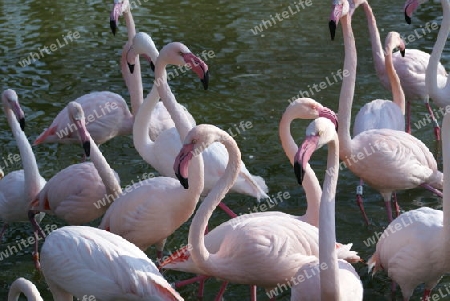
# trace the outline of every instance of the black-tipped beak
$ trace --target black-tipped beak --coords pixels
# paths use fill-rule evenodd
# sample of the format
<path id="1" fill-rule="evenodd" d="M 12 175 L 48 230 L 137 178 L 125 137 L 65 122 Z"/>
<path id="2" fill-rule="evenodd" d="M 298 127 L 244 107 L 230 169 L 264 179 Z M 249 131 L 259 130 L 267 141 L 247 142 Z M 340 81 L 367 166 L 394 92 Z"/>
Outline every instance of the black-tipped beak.
<path id="1" fill-rule="evenodd" d="M 25 118 L 20 118 L 19 123 L 22 131 L 24 131 L 25 127 Z"/>
<path id="2" fill-rule="evenodd" d="M 206 71 L 202 80 L 201 81 L 203 85 L 205 91 L 206 90 L 208 89 L 209 81 L 209 71 L 210 70 Z"/>
<path id="3" fill-rule="evenodd" d="M 411 18 L 407 15 L 406 10 L 406 8 L 404 13 L 405 17 L 405 20 L 407 24 L 411 24 Z"/>
<path id="4" fill-rule="evenodd" d="M 404 57 L 405 57 L 405 48 L 404 50 L 400 50 L 401 56 Z"/>
<path id="5" fill-rule="evenodd" d="M 152 71 L 154 72 L 155 70 L 155 66 L 153 62 L 150 62 L 150 66 Z"/>
<path id="6" fill-rule="evenodd" d="M 135 65 L 134 64 L 130 64 L 127 62 L 129 69 L 130 73 L 133 74 Z"/>
<path id="7" fill-rule="evenodd" d="M 117 22 L 114 20 L 110 20 L 110 27 L 113 34 L 115 36 L 118 26 L 117 28 Z"/>
<path id="8" fill-rule="evenodd" d="M 83 143 L 83 147 L 86 157 L 90 157 L 90 141 L 87 141 Z"/>
<path id="9" fill-rule="evenodd" d="M 330 20 L 329 25 L 330 34 L 331 36 L 331 40 L 334 41 L 336 30 L 336 26 L 337 28 L 336 22 L 332 20 Z"/>
<path id="10" fill-rule="evenodd" d="M 302 185 L 302 182 L 304 177 L 305 171 L 303 169 L 301 164 L 297 162 L 295 162 L 294 165 L 294 172 L 297 179 L 297 183 L 298 181 L 299 185 Z"/>
<path id="11" fill-rule="evenodd" d="M 188 178 L 183 177 L 179 172 L 176 172 L 175 174 L 180 183 L 183 187 L 183 188 L 188 189 L 189 187 Z"/>

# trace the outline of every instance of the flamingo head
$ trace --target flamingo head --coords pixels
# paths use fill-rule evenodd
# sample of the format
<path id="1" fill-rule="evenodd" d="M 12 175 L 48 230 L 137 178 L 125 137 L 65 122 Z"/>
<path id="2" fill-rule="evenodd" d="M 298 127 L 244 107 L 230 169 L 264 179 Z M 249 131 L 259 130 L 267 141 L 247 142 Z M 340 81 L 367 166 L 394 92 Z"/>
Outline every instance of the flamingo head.
<path id="1" fill-rule="evenodd" d="M 405 55 L 405 43 L 398 32 L 389 32 L 385 40 L 385 55 L 391 54 L 393 49 L 398 48 L 399 48 L 402 57 L 406 56 Z"/>
<path id="2" fill-rule="evenodd" d="M 114 3 L 113 8 L 110 15 L 110 27 L 113 34 L 114 35 L 115 35 L 117 30 L 118 26 L 117 27 L 119 17 L 125 12 L 130 10 L 130 4 L 128 0 L 114 0 Z"/>
<path id="3" fill-rule="evenodd" d="M 294 157 L 294 171 L 298 182 L 301 186 L 304 177 L 306 165 L 307 165 L 313 153 L 318 149 L 335 138 L 337 137 L 334 123 L 330 119 L 322 117 L 319 117 L 310 123 L 306 130 L 306 137 Z"/>
<path id="4" fill-rule="evenodd" d="M 188 176 L 188 168 L 190 160 L 194 157 L 194 152 L 193 152 L 196 142 L 194 138 L 190 143 L 184 144 L 182 148 L 176 158 L 174 162 L 174 167 L 175 174 L 180 183 L 185 189 L 189 189 Z"/>
<path id="5" fill-rule="evenodd" d="M 407 24 L 411 24 L 411 17 L 415 10 L 422 4 L 428 1 L 429 0 L 406 0 L 404 7 L 404 10 L 405 20 Z"/>
<path id="6" fill-rule="evenodd" d="M 2 97 L 3 105 L 8 107 L 9 106 L 13 112 L 16 118 L 20 125 L 21 130 L 23 131 L 25 127 L 25 116 L 23 111 L 20 106 L 17 93 L 13 90 L 12 89 L 8 89 L 3 92 Z"/>
<path id="7" fill-rule="evenodd" d="M 183 44 L 179 42 L 173 42 L 168 44 L 161 50 L 160 57 L 169 64 L 180 66 L 184 66 L 188 69 L 192 69 L 193 72 L 197 74 L 201 81 L 205 90 L 207 90 L 209 82 L 209 76 L 208 65 L 202 60 L 191 52 L 188 47 Z"/>
<path id="8" fill-rule="evenodd" d="M 84 112 L 82 107 L 78 102 L 73 101 L 68 104 L 68 112 L 72 123 L 75 124 L 78 130 L 78 134 L 83 146 L 86 156 L 89 157 L 90 155 L 90 142 L 91 138 L 89 132 L 87 131 Z"/>
<path id="9" fill-rule="evenodd" d="M 134 66 L 137 59 L 139 55 L 142 55 L 150 64 L 152 70 L 154 71 L 155 67 L 154 63 L 158 59 L 159 53 L 151 37 L 147 33 L 143 32 L 138 32 L 134 37 L 131 45 L 127 53 L 127 63 L 131 74 L 134 72 Z"/>
<path id="10" fill-rule="evenodd" d="M 319 117 L 323 117 L 328 119 L 334 124 L 336 132 L 338 129 L 338 118 L 336 113 L 330 109 L 326 107 L 323 107 L 322 110 L 319 111 Z"/>
<path id="11" fill-rule="evenodd" d="M 291 102 L 291 104 L 287 108 L 283 115 L 290 116 L 286 118 L 293 119 L 315 119 L 320 117 L 324 117 L 330 119 L 335 125 L 337 131 L 338 125 L 338 121 L 336 113 L 327 107 L 323 107 L 320 103 L 311 98 L 298 98 Z"/>
<path id="12" fill-rule="evenodd" d="M 334 40 L 335 36 L 336 29 L 340 19 L 347 15 L 351 17 L 358 6 L 362 4 L 367 4 L 367 0 L 332 0 L 332 11 L 330 15 L 329 28 L 331 36 L 331 40 Z"/>

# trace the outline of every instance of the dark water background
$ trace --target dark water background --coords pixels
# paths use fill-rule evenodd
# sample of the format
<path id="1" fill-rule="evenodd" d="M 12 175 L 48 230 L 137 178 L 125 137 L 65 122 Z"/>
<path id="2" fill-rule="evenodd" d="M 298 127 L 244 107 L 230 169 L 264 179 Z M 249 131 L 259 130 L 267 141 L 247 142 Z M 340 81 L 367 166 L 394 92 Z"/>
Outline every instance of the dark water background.
<path id="1" fill-rule="evenodd" d="M 342 30 L 338 29 L 336 41 L 331 42 L 328 31 L 329 2 L 313 0 L 303 8 L 296 2 L 281 1 L 261 3 L 255 0 L 237 1 L 142 1 L 132 4 L 137 30 L 149 33 L 159 48 L 171 41 L 182 41 L 195 53 L 212 50 L 215 56 L 207 61 L 211 73 L 210 90 L 203 91 L 192 73 L 171 80 L 171 87 L 180 102 L 186 105 L 198 123 L 212 123 L 224 129 L 232 129 L 241 122 L 251 122 L 252 127 L 236 136 L 244 161 L 251 172 L 265 178 L 271 194 L 288 191 L 291 197 L 275 209 L 299 215 L 304 213 L 306 203 L 302 188 L 297 185 L 290 165 L 281 147 L 278 136 L 278 123 L 291 98 L 328 78 L 333 84 L 310 96 L 337 111 L 341 84 L 332 78 L 343 66 L 343 47 Z M 27 118 L 26 134 L 31 142 L 69 101 L 92 91 L 109 90 L 129 98 L 118 64 L 122 47 L 126 40 L 125 22 L 122 18 L 118 34 L 114 37 L 109 30 L 109 15 L 113 1 L 59 1 L 1 0 L 0 5 L 0 21 L 1 83 L 2 89 L 11 88 L 16 89 Z M 358 180 L 347 169 L 340 173 L 336 211 L 337 238 L 342 243 L 353 242 L 353 247 L 366 261 L 374 251 L 375 245 L 367 246 L 367 240 L 388 225 L 381 196 L 371 188 L 365 187 L 366 211 L 373 225 L 367 229 L 355 201 L 355 186 Z M 365 103 L 377 98 L 391 99 L 390 93 L 384 90 L 375 74 L 364 12 L 360 8 L 354 15 L 353 25 L 358 52 L 358 71 L 353 114 Z M 427 22 L 441 22 L 441 6 L 436 3 L 423 6 L 413 19 L 413 25 L 405 24 L 402 11 L 403 1 L 380 0 L 372 3 L 383 43 L 387 32 L 395 30 L 406 36 Z M 135 152 L 131 137 L 118 137 L 101 146 L 105 156 L 120 176 L 123 187 L 144 173 L 155 171 Z M 0 261 L 0 299 L 5 300 L 11 282 L 22 275 L 36 283 L 45 300 L 52 300 L 45 281 L 34 272 L 29 248 Z M 42 174 L 48 181 L 57 171 L 80 161 L 81 147 L 62 145 L 41 145 L 33 148 Z M 363 263 L 355 265 L 365 286 L 364 300 L 390 300 L 390 282 L 385 273 L 370 278 Z M 423 205 L 439 208 L 442 201 L 423 190 L 416 189 L 397 193 L 402 210 L 411 210 Z M 18 150 L 5 118 L 0 118 L 0 163 L 6 173 L 21 168 L 21 163 L 5 166 L 2 161 L 11 153 L 16 154 Z M 15 241 L 30 236 L 29 224 L 13 224 L 0 246 L 0 252 L 15 245 Z M 245 213 L 256 204 L 253 198 L 230 193 L 225 200 L 236 213 Z M 413 133 L 436 153 L 441 168 L 440 146 L 434 142 L 431 126 L 418 129 L 412 124 Z M 171 253 L 186 242 L 189 225 L 186 224 L 167 240 L 166 250 Z M 30 54 L 58 42 L 63 46 L 25 67 L 19 63 Z M 255 35 L 251 29 L 290 7 L 292 11 L 287 18 Z M 224 300 L 249 300 L 248 286 L 229 285 Z M 430 52 L 438 32 L 433 31 L 406 46 Z M 324 175 L 326 150 L 320 150 L 312 159 L 313 166 L 321 181 Z M 216 280 L 208 280 L 204 300 L 213 300 L 220 285 Z M 296 141 L 301 142 L 308 121 L 298 121 L 292 126 Z M 145 93 L 150 90 L 153 74 L 147 65 L 142 63 Z M 196 284 L 179 290 L 186 300 L 196 300 Z M 416 122 L 425 116 L 424 105 L 415 103 L 412 120 Z M 185 279 L 190 275 L 175 272 L 164 272 L 165 277 L 170 281 Z M 215 212 L 211 225 L 216 225 L 227 219 L 223 212 Z M 61 227 L 65 223 L 47 215 L 42 224 L 55 224 Z M 65 44 L 64 37 L 70 32 L 79 32 L 79 38 Z M 450 279 L 445 276 L 436 289 L 444 290 Z M 420 300 L 424 287 L 418 287 L 412 300 Z M 258 300 L 269 300 L 261 288 Z M 449 57 L 445 52 L 441 62 L 448 66 Z M 146 253 L 153 259 L 155 250 L 151 248 Z M 279 300 L 290 300 L 287 291 Z"/>

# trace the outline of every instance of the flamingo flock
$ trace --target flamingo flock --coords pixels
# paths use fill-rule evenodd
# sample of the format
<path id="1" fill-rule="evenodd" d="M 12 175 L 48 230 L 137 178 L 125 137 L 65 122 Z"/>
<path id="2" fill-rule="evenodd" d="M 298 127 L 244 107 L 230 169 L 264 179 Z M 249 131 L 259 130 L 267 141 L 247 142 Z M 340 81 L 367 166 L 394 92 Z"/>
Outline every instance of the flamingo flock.
<path id="1" fill-rule="evenodd" d="M 0 246 L 10 223 L 29 221 L 34 239 L 32 259 L 56 301 L 83 300 L 88 296 L 93 300 L 185 300 L 181 287 L 199 282 L 198 298 L 203 298 L 206 279 L 213 277 L 223 281 L 214 301 L 224 300 L 228 283 L 251 286 L 249 295 L 239 296 L 239 300 L 257 301 L 257 287 L 263 288 L 270 300 L 275 300 L 279 289 L 289 290 L 289 300 L 354 301 L 364 300 L 364 276 L 384 272 L 392 281 L 391 292 L 395 300 L 397 284 L 404 301 L 409 300 L 419 288 L 423 291 L 422 301 L 429 301 L 442 276 L 450 271 L 450 185 L 450 116 L 445 115 L 441 129 L 430 105 L 430 99 L 439 107 L 446 108 L 450 101 L 447 73 L 439 61 L 450 33 L 450 2 L 441 0 L 443 15 L 442 24 L 431 55 L 416 49 L 409 49 L 398 32 L 388 32 L 383 48 L 374 13 L 367 0 L 333 0 L 329 23 L 332 41 L 341 25 L 345 56 L 342 65 L 347 74 L 342 81 L 339 97 L 335 99 L 337 113 L 311 98 L 299 98 L 291 102 L 279 117 L 279 144 L 293 168 L 285 172 L 304 190 L 307 210 L 301 216 L 285 213 L 280 206 L 268 211 L 238 215 L 222 201 L 228 193 L 247 195 L 258 200 L 267 199 L 271 183 L 247 170 L 240 148 L 233 135 L 213 124 L 196 124 L 199 118 L 178 102 L 170 86 L 166 69 L 170 65 L 183 67 L 197 76 L 205 91 L 214 84 L 209 82 L 213 64 L 207 64 L 184 43 L 173 41 L 158 50 L 151 36 L 144 32 L 137 32 L 129 0 L 115 0 L 110 15 L 110 28 L 115 37 L 120 17 L 126 20 L 127 40 L 118 59 L 123 80 L 129 94 L 131 111 L 124 96 L 109 91 L 91 92 L 67 103 L 50 125 L 34 141 L 34 146 L 47 143 L 74 144 L 84 152 L 84 162 L 75 163 L 57 172 L 47 181 L 40 175 L 39 162 L 28 139 L 24 112 L 19 101 L 20 96 L 12 88 L 4 89 L 1 98 L 4 112 L 21 157 L 22 169 L 5 174 L 0 169 Z M 364 210 L 363 185 L 367 184 L 382 195 L 388 223 L 366 262 L 351 241 L 344 242 L 337 238 L 336 202 L 347 202 L 339 197 L 339 178 L 343 165 L 360 180 L 356 195 L 362 218 L 355 212 L 353 219 L 361 221 L 361 232 L 373 223 Z M 357 50 L 352 21 L 359 6 L 363 7 L 367 20 L 376 74 L 384 88 L 392 92 L 392 100 L 376 99 L 362 106 L 355 118 L 352 137 L 350 132 L 357 73 Z M 134 147 L 144 163 L 151 165 L 160 175 L 125 187 L 99 147 L 116 136 L 132 136 Z M 424 143 L 411 133 L 411 101 L 422 100 L 433 122 L 436 141 L 442 142 L 443 170 L 438 169 L 438 160 Z M 425 207 L 401 213 L 395 192 L 419 187 L 427 189 L 443 200 L 442 210 Z M 43 301 L 39 289 L 29 280 L 19 276 L 9 287 L 8 301 L 17 301 L 22 293 L 28 300 Z M 190 229 L 183 247 L 168 257 L 164 255 L 166 242 L 185 225 Z M 323 183 L 316 174 L 315 151 L 327 145 Z M 67 225 L 45 235 L 41 227 L 49 214 Z M 404 5 L 405 20 L 411 24 L 413 12 L 428 0 L 407 0 Z M 218 206 L 231 218 L 209 231 L 208 226 Z M 142 69 L 151 70 L 154 76 L 150 93 L 144 98 Z M 310 120 L 299 141 L 290 126 L 298 119 Z M 174 273 L 198 274 L 191 279 L 170 283 L 168 277 Z M 156 249 L 156 258 L 145 252 L 153 244 Z M 109 199 L 105 206 L 98 206 L 98 200 Z M 148 64 L 140 65 L 140 58 L 145 58 Z"/>

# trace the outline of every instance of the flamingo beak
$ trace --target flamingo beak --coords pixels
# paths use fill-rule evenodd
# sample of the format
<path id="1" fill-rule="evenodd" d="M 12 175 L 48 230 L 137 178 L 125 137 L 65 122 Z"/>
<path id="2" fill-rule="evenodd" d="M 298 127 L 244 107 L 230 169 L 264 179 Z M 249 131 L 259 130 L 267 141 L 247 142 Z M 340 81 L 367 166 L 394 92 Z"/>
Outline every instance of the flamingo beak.
<path id="1" fill-rule="evenodd" d="M 405 20 L 407 24 L 411 24 L 411 17 L 413 13 L 418 7 L 420 4 L 418 0 L 409 0 L 405 3 L 404 8 L 404 12 Z"/>
<path id="2" fill-rule="evenodd" d="M 203 85 L 205 91 L 208 89 L 209 81 L 209 74 L 208 65 L 198 57 L 191 53 L 184 53 L 182 55 L 185 62 L 197 75 L 200 79 Z"/>
<path id="3" fill-rule="evenodd" d="M 110 15 L 110 27 L 113 34 L 115 36 L 118 26 L 117 27 L 119 16 L 121 15 L 122 7 L 122 3 L 115 3 L 113 7 L 113 9 Z"/>
<path id="4" fill-rule="evenodd" d="M 189 189 L 188 176 L 188 166 L 190 161 L 193 157 L 193 152 L 191 151 L 195 148 L 193 143 L 189 143 L 184 145 L 175 159 L 173 169 L 174 167 L 175 174 L 180 183 L 185 189 Z"/>
<path id="5" fill-rule="evenodd" d="M 128 67 L 131 74 L 133 74 L 134 70 L 135 64 L 131 64 L 127 62 Z"/>
<path id="6" fill-rule="evenodd" d="M 23 111 L 20 106 L 18 101 L 12 101 L 11 104 L 11 108 L 13 111 L 20 125 L 21 130 L 24 131 L 25 127 L 25 116 Z"/>
<path id="7" fill-rule="evenodd" d="M 333 4 L 332 9 L 331 16 L 330 14 L 329 28 L 332 42 L 334 40 L 337 26 L 340 18 L 342 14 L 343 8 L 343 4 Z"/>
<path id="8" fill-rule="evenodd" d="M 19 122 L 21 130 L 24 131 L 25 127 L 25 118 L 20 118 Z"/>
<path id="9" fill-rule="evenodd" d="M 319 136 L 314 135 L 306 138 L 297 152 L 294 158 L 294 172 L 298 182 L 301 186 L 304 177 L 305 171 L 306 166 L 310 159 L 313 153 L 317 148 L 319 140 Z"/>
<path id="10" fill-rule="evenodd" d="M 405 57 L 405 49 L 401 50 L 400 49 L 401 56 L 404 57 Z"/>

